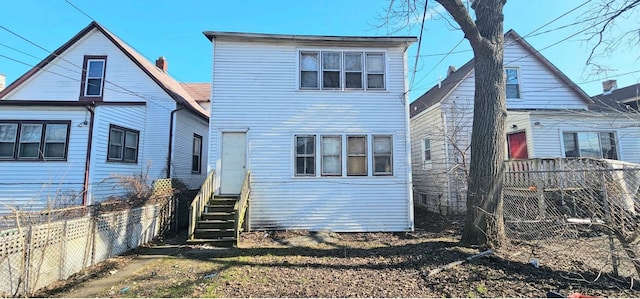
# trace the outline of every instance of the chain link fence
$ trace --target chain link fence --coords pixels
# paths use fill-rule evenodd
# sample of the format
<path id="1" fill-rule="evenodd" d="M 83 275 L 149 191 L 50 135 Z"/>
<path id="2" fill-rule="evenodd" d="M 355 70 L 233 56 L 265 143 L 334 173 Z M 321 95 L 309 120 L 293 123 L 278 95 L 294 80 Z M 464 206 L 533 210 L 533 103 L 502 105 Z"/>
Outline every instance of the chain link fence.
<path id="1" fill-rule="evenodd" d="M 639 278 L 640 274 L 639 246 L 640 240 L 639 209 L 640 165 L 611 160 L 584 158 L 559 158 L 555 159 L 536 159 L 506 162 L 506 168 L 504 180 L 504 220 L 508 237 L 519 244 L 544 253 L 546 258 L 582 264 L 603 273 Z"/>
<path id="2" fill-rule="evenodd" d="M 63 280 L 86 268 L 135 248 L 161 235 L 175 232 L 179 227 L 175 216 L 178 200 L 168 194 L 165 198 L 156 200 L 155 204 L 115 211 L 104 205 L 32 213 L 11 215 L 4 218 L 4 228 L 0 228 L 0 297 L 27 296 L 57 280 Z"/>

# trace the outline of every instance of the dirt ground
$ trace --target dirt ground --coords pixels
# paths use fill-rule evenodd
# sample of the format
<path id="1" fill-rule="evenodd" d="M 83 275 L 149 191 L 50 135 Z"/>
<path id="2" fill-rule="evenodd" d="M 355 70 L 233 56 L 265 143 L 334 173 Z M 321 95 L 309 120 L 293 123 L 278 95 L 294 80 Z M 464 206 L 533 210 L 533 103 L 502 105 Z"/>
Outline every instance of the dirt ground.
<path id="1" fill-rule="evenodd" d="M 544 297 L 550 291 L 565 295 L 576 293 L 592 296 L 619 297 L 640 297 L 640 290 L 630 279 L 602 274 L 579 263 L 545 260 L 539 253 L 535 256 L 516 247 L 507 247 L 485 257 L 480 257 L 430 276 L 429 271 L 452 262 L 464 260 L 469 256 L 479 253 L 481 249 L 459 246 L 458 241 L 461 219 L 446 218 L 416 208 L 416 231 L 409 233 L 343 233 L 287 231 L 242 233 L 240 249 L 217 249 L 205 246 L 189 246 L 184 243 L 185 236 L 179 236 L 159 244 L 141 248 L 128 255 L 112 259 L 70 279 L 33 295 L 41 297 Z M 539 268 L 528 262 L 534 257 L 539 259 Z"/>

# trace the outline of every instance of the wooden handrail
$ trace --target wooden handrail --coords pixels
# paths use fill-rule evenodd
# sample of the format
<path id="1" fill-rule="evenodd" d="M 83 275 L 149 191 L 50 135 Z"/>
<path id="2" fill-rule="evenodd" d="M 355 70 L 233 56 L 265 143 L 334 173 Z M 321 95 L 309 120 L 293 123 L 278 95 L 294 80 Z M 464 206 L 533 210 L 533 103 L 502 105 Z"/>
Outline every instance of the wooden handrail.
<path id="1" fill-rule="evenodd" d="M 189 211 L 189 221 L 188 236 L 188 240 L 193 240 L 196 226 L 198 221 L 202 214 L 207 204 L 211 198 L 215 190 L 215 171 L 211 171 L 203 183 L 198 193 L 194 198 L 190 206 Z"/>
<path id="2" fill-rule="evenodd" d="M 244 179 L 240 195 L 238 200 L 234 206 L 235 218 L 234 230 L 235 232 L 236 246 L 239 241 L 239 235 L 242 230 L 243 225 L 246 211 L 250 197 L 250 186 L 251 174 L 250 170 L 247 170 Z"/>

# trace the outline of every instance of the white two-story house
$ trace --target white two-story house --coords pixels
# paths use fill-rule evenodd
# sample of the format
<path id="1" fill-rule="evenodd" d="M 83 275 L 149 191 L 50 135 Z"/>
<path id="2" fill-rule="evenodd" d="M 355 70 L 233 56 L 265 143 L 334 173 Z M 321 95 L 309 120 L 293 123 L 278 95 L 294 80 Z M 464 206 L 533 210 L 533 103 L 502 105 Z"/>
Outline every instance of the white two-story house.
<path id="1" fill-rule="evenodd" d="M 408 231 L 413 229 L 413 220 L 409 147 L 409 108 L 406 79 L 406 50 L 416 39 L 412 37 L 358 37 L 314 36 L 213 32 L 203 32 L 213 44 L 213 73 L 211 99 L 211 119 L 209 141 L 209 170 L 215 170 L 218 183 L 217 194 L 238 194 L 246 171 L 251 170 L 251 195 L 248 215 L 250 228 L 260 230 L 295 229 L 345 231 Z"/>

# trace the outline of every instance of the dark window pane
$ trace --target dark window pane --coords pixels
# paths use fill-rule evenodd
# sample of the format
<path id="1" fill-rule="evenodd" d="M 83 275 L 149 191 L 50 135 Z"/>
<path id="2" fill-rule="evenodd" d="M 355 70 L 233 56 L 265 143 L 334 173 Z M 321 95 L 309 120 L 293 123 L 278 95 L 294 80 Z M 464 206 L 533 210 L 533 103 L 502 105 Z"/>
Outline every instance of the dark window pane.
<path id="1" fill-rule="evenodd" d="M 617 159 L 616 142 L 614 133 L 600 133 L 600 141 L 602 149 L 602 152 L 603 158 L 610 159 Z"/>
<path id="2" fill-rule="evenodd" d="M 47 158 L 64 158 L 65 144 L 63 143 L 46 143 L 44 149 L 44 157 Z"/>
<path id="3" fill-rule="evenodd" d="M 13 158 L 15 143 L 1 142 L 0 143 L 0 158 Z"/>
<path id="4" fill-rule="evenodd" d="M 38 143 L 21 143 L 20 146 L 19 153 L 19 157 L 22 158 L 38 158 L 39 156 L 39 148 L 40 144 Z"/>
<path id="5" fill-rule="evenodd" d="M 301 87 L 304 88 L 318 88 L 318 75 L 316 71 L 302 71 L 301 74 Z"/>
<path id="6" fill-rule="evenodd" d="M 365 156 L 352 156 L 348 158 L 348 175 L 367 175 L 367 161 Z"/>
<path id="7" fill-rule="evenodd" d="M 381 155 L 379 155 L 375 157 L 375 162 L 374 171 L 377 173 L 391 173 L 391 156 Z"/>
<path id="8" fill-rule="evenodd" d="M 136 159 L 136 149 L 129 148 L 125 148 L 124 153 L 124 160 L 127 161 L 135 161 Z"/>
<path id="9" fill-rule="evenodd" d="M 89 61 L 88 70 L 88 77 L 95 78 L 102 78 L 103 74 L 104 65 L 104 61 L 99 60 L 101 61 L 93 60 L 95 61 Z"/>
<path id="10" fill-rule="evenodd" d="M 346 88 L 357 88 L 361 89 L 362 87 L 362 73 L 358 72 L 349 72 L 345 74 L 346 78 Z"/>
<path id="11" fill-rule="evenodd" d="M 574 133 L 563 133 L 563 137 L 565 150 L 565 157 L 578 157 L 578 151 L 576 139 L 576 134 Z"/>
<path id="12" fill-rule="evenodd" d="M 367 77 L 367 88 L 375 88 L 380 89 L 384 88 L 384 75 L 380 74 L 368 74 Z"/>
<path id="13" fill-rule="evenodd" d="M 122 146 L 118 145 L 109 145 L 109 153 L 108 157 L 109 159 L 120 160 L 122 159 Z"/>
<path id="14" fill-rule="evenodd" d="M 519 85 L 517 84 L 507 84 L 506 87 L 506 98 L 520 98 L 519 87 Z"/>
<path id="15" fill-rule="evenodd" d="M 323 74 L 323 88 L 340 88 L 340 72 L 330 71 L 324 71 Z"/>
<path id="16" fill-rule="evenodd" d="M 192 158 L 192 171 L 195 172 L 199 172 L 200 170 L 200 157 L 196 155 L 193 155 Z"/>
<path id="17" fill-rule="evenodd" d="M 86 95 L 97 96 L 101 95 L 101 89 L 102 79 L 87 79 Z"/>

